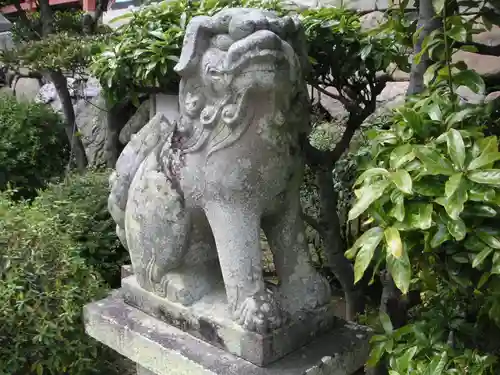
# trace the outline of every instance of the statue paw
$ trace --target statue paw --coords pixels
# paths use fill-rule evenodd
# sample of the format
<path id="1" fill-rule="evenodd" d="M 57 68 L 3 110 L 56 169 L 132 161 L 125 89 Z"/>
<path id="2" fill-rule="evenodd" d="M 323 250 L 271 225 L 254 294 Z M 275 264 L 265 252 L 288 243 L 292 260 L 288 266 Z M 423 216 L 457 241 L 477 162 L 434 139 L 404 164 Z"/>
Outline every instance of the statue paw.
<path id="1" fill-rule="evenodd" d="M 262 334 L 264 334 L 280 327 L 284 322 L 282 312 L 278 303 L 273 293 L 269 290 L 265 290 L 248 297 L 244 300 L 234 314 L 235 321 L 247 330 L 256 332 Z"/>

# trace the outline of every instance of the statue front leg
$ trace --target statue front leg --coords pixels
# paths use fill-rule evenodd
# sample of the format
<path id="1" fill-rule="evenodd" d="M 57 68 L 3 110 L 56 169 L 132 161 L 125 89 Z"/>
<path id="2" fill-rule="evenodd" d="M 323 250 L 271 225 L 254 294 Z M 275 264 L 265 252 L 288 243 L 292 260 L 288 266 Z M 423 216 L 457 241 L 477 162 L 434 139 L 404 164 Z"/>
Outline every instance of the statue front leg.
<path id="1" fill-rule="evenodd" d="M 281 213 L 263 218 L 262 225 L 272 251 L 275 265 L 280 282 L 280 293 L 283 309 L 291 314 L 301 311 L 311 310 L 327 303 L 331 297 L 331 290 L 327 280 L 318 273 L 311 263 L 304 227 L 300 214 L 300 202 L 296 193 L 297 198 L 293 198 Z"/>
<path id="2" fill-rule="evenodd" d="M 213 232 L 217 248 L 229 306 L 235 321 L 246 329 L 262 333 L 277 328 L 282 324 L 281 311 L 277 299 L 270 290 L 265 288 L 262 269 L 262 254 L 260 244 L 260 217 L 255 210 L 256 205 L 250 204 L 244 206 L 222 204 L 218 202 L 209 202 L 205 208 L 207 217 Z"/>

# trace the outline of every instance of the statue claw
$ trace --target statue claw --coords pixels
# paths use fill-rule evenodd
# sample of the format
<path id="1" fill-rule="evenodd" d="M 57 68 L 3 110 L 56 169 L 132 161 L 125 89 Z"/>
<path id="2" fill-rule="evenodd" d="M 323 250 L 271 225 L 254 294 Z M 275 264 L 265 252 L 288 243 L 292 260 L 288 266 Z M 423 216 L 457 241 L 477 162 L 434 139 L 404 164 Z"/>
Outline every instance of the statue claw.
<path id="1" fill-rule="evenodd" d="M 247 330 L 256 332 L 261 334 L 265 334 L 282 326 L 284 322 L 281 310 L 272 292 L 266 289 L 264 292 L 259 292 L 246 298 L 241 304 L 234 314 L 235 321 Z"/>

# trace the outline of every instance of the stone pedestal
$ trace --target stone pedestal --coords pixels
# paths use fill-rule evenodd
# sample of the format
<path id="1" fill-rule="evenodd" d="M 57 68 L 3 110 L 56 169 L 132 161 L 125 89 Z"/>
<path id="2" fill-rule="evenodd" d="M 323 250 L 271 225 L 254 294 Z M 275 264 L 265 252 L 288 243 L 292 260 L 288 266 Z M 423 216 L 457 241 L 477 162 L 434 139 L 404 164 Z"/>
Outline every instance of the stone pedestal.
<path id="1" fill-rule="evenodd" d="M 199 339 L 141 311 L 125 303 L 122 297 L 115 296 L 87 305 L 84 310 L 86 332 L 91 336 L 137 363 L 139 375 L 351 375 L 364 366 L 369 350 L 368 340 L 369 331 L 364 327 L 339 320 L 332 329 L 305 346 L 293 352 L 265 367 L 260 367 L 231 354 L 224 350 Z"/>

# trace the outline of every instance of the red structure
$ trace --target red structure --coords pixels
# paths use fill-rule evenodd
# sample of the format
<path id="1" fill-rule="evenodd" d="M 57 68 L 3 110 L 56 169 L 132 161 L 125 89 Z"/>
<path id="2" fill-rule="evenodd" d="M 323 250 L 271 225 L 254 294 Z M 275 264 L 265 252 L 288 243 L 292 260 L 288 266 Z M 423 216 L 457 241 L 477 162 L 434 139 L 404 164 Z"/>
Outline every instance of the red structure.
<path id="1" fill-rule="evenodd" d="M 49 0 L 49 5 L 73 4 L 81 4 L 83 11 L 90 12 L 95 11 L 96 7 L 96 0 Z M 21 2 L 21 6 L 23 10 L 28 11 L 35 11 L 37 7 L 36 0 L 25 0 L 27 1 Z M 18 11 L 14 5 L 11 5 L 0 8 L 0 12 L 4 14 L 15 13 Z"/>

